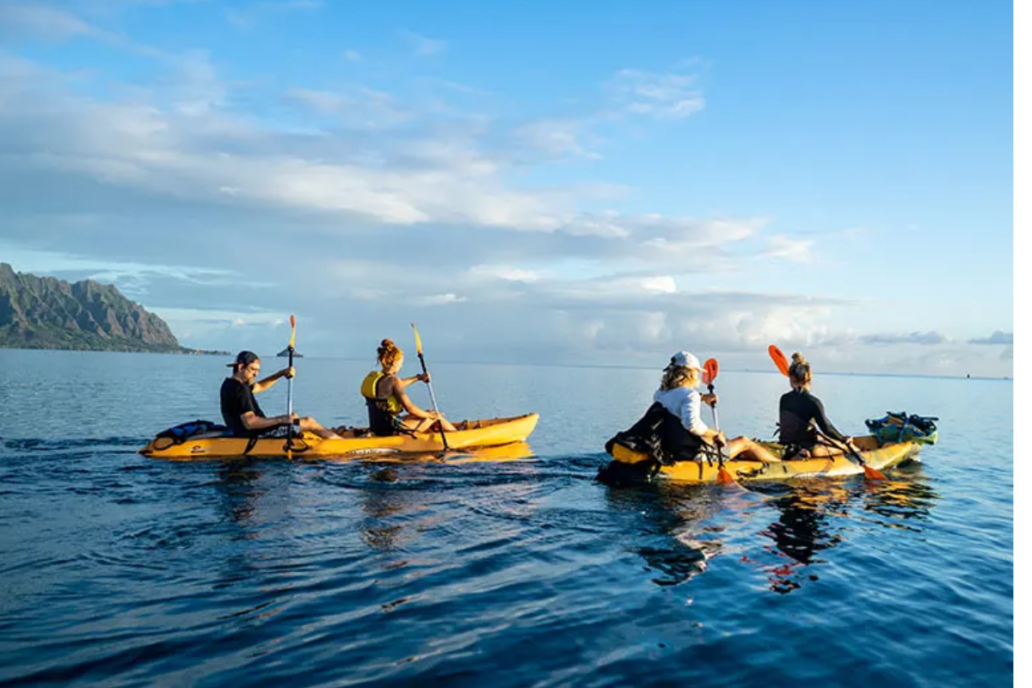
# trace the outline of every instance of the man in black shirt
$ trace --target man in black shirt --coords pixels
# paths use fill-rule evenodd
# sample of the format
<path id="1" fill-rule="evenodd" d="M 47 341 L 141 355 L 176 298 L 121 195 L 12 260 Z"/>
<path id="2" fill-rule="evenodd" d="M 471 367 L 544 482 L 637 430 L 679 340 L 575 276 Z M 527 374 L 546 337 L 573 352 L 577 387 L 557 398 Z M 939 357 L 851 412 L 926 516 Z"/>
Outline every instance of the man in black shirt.
<path id="1" fill-rule="evenodd" d="M 241 351 L 234 362 L 226 365 L 233 368 L 233 375 L 225 379 L 220 390 L 221 413 L 225 424 L 238 436 L 256 436 L 279 427 L 285 427 L 293 421 L 296 432 L 307 431 L 325 439 L 342 439 L 339 435 L 323 427 L 311 417 L 299 417 L 295 413 L 291 419 L 286 414 L 267 419 L 255 398 L 255 394 L 266 390 L 282 377 L 292 378 L 295 374 L 292 367 L 283 369 L 256 383 L 261 364 L 259 357 L 251 351 Z"/>

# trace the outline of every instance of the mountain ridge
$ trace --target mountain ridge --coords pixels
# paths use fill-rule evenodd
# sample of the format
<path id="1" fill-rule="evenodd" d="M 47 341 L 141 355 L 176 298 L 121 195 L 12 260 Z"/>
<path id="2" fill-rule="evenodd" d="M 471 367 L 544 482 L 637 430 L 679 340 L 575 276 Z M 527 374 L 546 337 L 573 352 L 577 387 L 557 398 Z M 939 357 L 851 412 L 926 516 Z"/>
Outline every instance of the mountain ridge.
<path id="1" fill-rule="evenodd" d="M 124 296 L 115 286 L 87 280 L 72 283 L 56 278 L 16 272 L 10 264 L 0 262 L 0 348 L 151 352 L 156 353 L 225 353 L 204 351 L 182 347 L 169 327 L 160 317 Z"/>

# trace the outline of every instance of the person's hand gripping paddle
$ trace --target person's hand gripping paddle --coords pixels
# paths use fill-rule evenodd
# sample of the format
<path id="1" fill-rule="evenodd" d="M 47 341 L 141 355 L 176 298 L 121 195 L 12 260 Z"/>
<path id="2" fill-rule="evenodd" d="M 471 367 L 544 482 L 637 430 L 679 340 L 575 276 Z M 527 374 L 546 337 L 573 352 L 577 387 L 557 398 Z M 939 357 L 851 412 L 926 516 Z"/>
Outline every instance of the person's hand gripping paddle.
<path id="1" fill-rule="evenodd" d="M 719 371 L 719 367 L 718 362 L 713 357 L 704 362 L 703 377 L 703 381 L 706 385 L 710 394 L 714 393 L 714 383 Z M 717 482 L 725 484 L 734 483 L 736 482 L 730 472 L 726 469 L 723 448 L 720 444 L 717 444 L 718 456 L 718 477 Z M 716 404 L 714 403 L 711 407 L 713 416 L 714 428 L 719 431 L 719 423 L 717 415 Z"/>
<path id="2" fill-rule="evenodd" d="M 867 465 L 859 453 L 851 445 L 834 440 L 815 428 L 815 432 L 827 442 L 841 450 L 845 454 L 850 457 L 863 468 L 865 477 L 871 480 L 887 480 L 886 476 L 876 469 Z M 779 371 L 789 378 L 789 363 L 782 351 L 776 345 L 772 344 L 768 346 L 768 353 Z"/>
<path id="3" fill-rule="evenodd" d="M 294 426 L 292 404 L 292 388 L 293 376 L 288 377 L 287 404 L 287 416 L 289 421 L 288 425 L 286 446 L 289 454 L 292 443 Z M 288 353 L 288 369 L 293 367 L 293 361 L 296 329 L 296 322 L 295 317 L 292 313 L 289 318 L 291 327 L 291 335 L 287 349 Z"/>
<path id="4" fill-rule="evenodd" d="M 427 375 L 427 383 L 434 413 L 439 415 L 438 409 L 432 386 L 430 382 L 423 353 L 421 339 L 414 323 L 411 323 L 414 332 L 417 352 L 424 375 Z M 438 421 L 443 447 L 445 451 L 449 451 L 449 447 L 443 425 L 440 421 Z"/>

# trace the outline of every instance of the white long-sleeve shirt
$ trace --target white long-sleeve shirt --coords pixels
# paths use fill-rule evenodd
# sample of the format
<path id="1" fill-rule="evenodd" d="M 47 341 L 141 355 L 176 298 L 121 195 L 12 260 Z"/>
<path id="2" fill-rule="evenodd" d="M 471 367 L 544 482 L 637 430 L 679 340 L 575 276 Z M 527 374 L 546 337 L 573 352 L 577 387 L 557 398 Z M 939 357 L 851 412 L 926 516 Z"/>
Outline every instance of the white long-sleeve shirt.
<path id="1" fill-rule="evenodd" d="M 700 436 L 709 430 L 708 426 L 701 419 L 701 394 L 696 390 L 681 386 L 668 390 L 657 390 L 654 396 L 654 401 L 661 403 L 666 410 L 681 419 L 682 425 L 693 434 Z"/>

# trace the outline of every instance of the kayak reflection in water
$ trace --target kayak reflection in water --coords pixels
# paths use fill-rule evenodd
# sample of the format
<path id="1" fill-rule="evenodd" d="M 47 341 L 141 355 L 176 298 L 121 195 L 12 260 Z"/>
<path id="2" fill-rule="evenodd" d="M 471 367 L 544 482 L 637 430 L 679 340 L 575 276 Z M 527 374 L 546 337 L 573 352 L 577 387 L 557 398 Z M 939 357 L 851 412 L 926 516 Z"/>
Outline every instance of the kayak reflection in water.
<path id="1" fill-rule="evenodd" d="M 834 440 L 845 443 L 854 450 L 860 451 L 849 437 L 842 435 L 827 417 L 822 402 L 809 391 L 812 378 L 812 371 L 809 363 L 799 352 L 792 354 L 792 362 L 789 367 L 788 374 L 792 389 L 780 397 L 779 410 L 780 443 L 785 447 L 784 459 L 815 457 L 818 458 L 843 454 L 842 450 L 819 443 L 819 437 L 810 424 L 816 424 L 820 431 Z"/>
<path id="2" fill-rule="evenodd" d="M 424 410 L 412 402 L 406 393 L 405 388 L 417 381 L 430 382 L 429 374 L 420 374 L 407 378 L 401 378 L 397 376 L 404 362 L 404 352 L 389 339 L 383 339 L 377 350 L 377 360 L 381 367 L 380 371 L 371 371 L 361 383 L 361 392 L 366 401 L 371 433 L 380 436 L 395 435 L 402 431 L 413 432 L 427 432 L 439 422 L 445 432 L 454 432 L 458 429 L 439 412 Z"/>
<path id="3" fill-rule="evenodd" d="M 224 422 L 236 436 L 246 437 L 286 435 L 287 427 L 293 422 L 296 434 L 306 431 L 325 439 L 342 439 L 334 431 L 325 428 L 311 417 L 300 417 L 294 413 L 292 418 L 285 415 L 266 418 L 254 395 L 270 388 L 281 377 L 293 378 L 295 372 L 293 367 L 285 368 L 262 380 L 256 382 L 261 366 L 260 358 L 252 351 L 241 351 L 234 362 L 226 365 L 233 368 L 233 375 L 225 379 L 220 390 L 221 410 Z"/>

